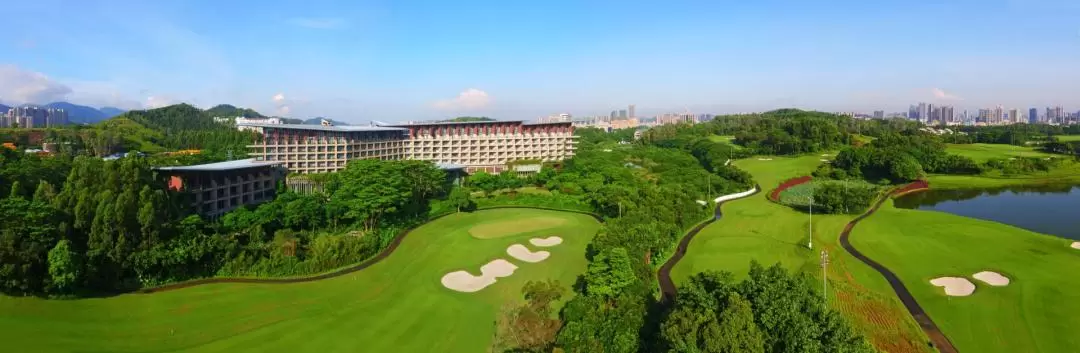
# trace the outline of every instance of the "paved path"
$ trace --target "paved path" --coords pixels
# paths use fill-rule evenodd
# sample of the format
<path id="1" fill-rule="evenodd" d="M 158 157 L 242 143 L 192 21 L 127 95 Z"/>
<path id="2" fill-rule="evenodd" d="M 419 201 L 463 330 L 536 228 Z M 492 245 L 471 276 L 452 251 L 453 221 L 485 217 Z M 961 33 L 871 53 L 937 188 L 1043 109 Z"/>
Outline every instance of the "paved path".
<path id="1" fill-rule="evenodd" d="M 859 260 L 873 268 L 883 275 L 905 307 L 929 338 L 934 346 L 942 353 L 954 353 L 958 351 L 919 304 L 900 280 L 892 271 L 863 254 L 853 247 L 849 241 L 850 232 L 858 222 L 876 212 L 880 206 L 892 196 L 891 194 L 877 201 L 870 210 L 854 219 L 847 224 L 841 234 L 839 239 L 843 248 Z M 908 187 L 897 190 L 911 191 Z"/>
<path id="2" fill-rule="evenodd" d="M 687 233 L 680 242 L 675 252 L 668 261 L 663 264 L 658 272 L 658 279 L 662 295 L 664 301 L 670 302 L 675 296 L 677 291 L 676 287 L 670 277 L 671 269 L 684 257 L 690 242 L 698 233 L 702 229 L 706 226 L 720 219 L 722 215 L 721 211 L 721 207 L 724 203 L 737 200 L 733 199 L 718 203 L 714 212 L 714 217 L 696 226 Z M 757 194 L 760 190 L 760 186 L 755 185 L 754 192 L 741 198 L 748 197 Z"/>

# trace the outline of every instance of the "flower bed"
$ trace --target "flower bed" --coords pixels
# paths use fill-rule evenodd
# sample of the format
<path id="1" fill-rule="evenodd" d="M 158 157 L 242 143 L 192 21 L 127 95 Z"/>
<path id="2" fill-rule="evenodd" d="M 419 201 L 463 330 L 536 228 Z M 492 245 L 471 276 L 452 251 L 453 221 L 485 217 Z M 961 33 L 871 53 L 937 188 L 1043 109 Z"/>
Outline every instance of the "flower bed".
<path id="1" fill-rule="evenodd" d="M 924 180 L 917 180 L 893 192 L 892 196 L 895 197 L 901 196 L 908 193 L 929 189 L 929 183 Z"/>
<path id="2" fill-rule="evenodd" d="M 787 189 L 797 185 L 805 183 L 812 180 L 812 176 L 802 176 L 804 177 L 799 177 L 788 180 L 782 183 L 769 194 L 769 199 L 775 202 L 780 202 L 780 193 Z"/>

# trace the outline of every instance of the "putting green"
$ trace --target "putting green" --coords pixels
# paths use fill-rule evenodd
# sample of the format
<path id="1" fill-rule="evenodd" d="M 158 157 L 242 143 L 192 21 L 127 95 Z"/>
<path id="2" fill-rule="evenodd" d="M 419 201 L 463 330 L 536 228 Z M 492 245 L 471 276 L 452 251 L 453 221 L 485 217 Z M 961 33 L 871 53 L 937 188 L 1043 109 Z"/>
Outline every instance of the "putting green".
<path id="1" fill-rule="evenodd" d="M 494 320 L 501 305 L 520 300 L 520 287 L 529 280 L 557 279 L 569 287 L 585 267 L 585 248 L 600 226 L 591 216 L 574 213 L 526 209 L 500 209 L 450 215 L 422 226 L 406 237 L 394 254 L 365 270 L 328 280 L 294 284 L 213 284 L 154 294 L 131 294 L 102 299 L 52 300 L 0 296 L 0 339 L 6 352 L 56 352 L 87 351 L 130 352 L 165 351 L 232 352 L 240 351 L 323 352 L 335 351 L 364 352 L 483 352 L 488 348 L 494 329 Z M 495 258 L 505 258 L 519 266 L 515 273 L 476 293 L 457 293 L 442 286 L 439 279 L 448 272 L 464 269 L 475 272 L 484 264 Z M 467 233 L 474 224 L 498 220 L 530 219 L 539 217 L 564 219 L 563 225 L 534 232 L 521 232 L 514 236 L 480 240 Z M 565 242 L 552 250 L 550 260 L 532 264 L 510 259 L 504 252 L 509 245 L 557 232 Z"/>
<path id="2" fill-rule="evenodd" d="M 672 271 L 673 282 L 679 284 L 695 273 L 708 270 L 727 270 L 741 278 L 746 275 L 751 259 L 768 266 L 778 262 L 789 270 L 809 272 L 820 281 L 822 271 L 819 265 L 821 249 L 826 249 L 831 257 L 828 270 L 829 292 L 829 305 L 837 307 L 879 350 L 893 352 L 930 352 L 924 335 L 906 311 L 882 276 L 844 251 L 838 244 L 838 235 L 853 215 L 813 215 L 814 248 L 808 250 L 810 217 L 806 214 L 766 200 L 767 194 L 784 180 L 810 174 L 821 162 L 820 153 L 809 156 L 793 158 L 769 156 L 772 160 L 759 161 L 757 156 L 733 162 L 736 166 L 751 173 L 764 190 L 757 195 L 723 204 L 723 218 L 702 230 L 691 242 L 686 255 Z"/>
<path id="3" fill-rule="evenodd" d="M 549 229 L 560 226 L 566 223 L 566 219 L 561 217 L 552 217 L 539 216 L 535 217 L 504 220 L 496 220 L 479 224 L 474 226 L 469 229 L 469 233 L 476 238 L 485 239 L 489 239 L 514 236 L 522 233 L 539 231 Z"/>
<path id="4" fill-rule="evenodd" d="M 961 352 L 1072 352 L 1080 347 L 1080 336 L 1076 335 L 1080 320 L 1080 262 L 1080 253 L 1069 248 L 1070 240 L 1040 234 L 1003 224 L 937 212 L 899 209 L 887 202 L 878 212 L 862 221 L 853 231 L 850 238 L 853 245 L 865 254 L 895 272 L 922 306 Z M 928 280 L 943 276 L 966 277 L 976 285 L 976 291 L 969 297 L 947 297 L 941 288 L 932 286 Z M 1012 280 L 1007 287 L 995 287 L 970 278 L 973 274 L 986 270 L 998 272 Z"/>

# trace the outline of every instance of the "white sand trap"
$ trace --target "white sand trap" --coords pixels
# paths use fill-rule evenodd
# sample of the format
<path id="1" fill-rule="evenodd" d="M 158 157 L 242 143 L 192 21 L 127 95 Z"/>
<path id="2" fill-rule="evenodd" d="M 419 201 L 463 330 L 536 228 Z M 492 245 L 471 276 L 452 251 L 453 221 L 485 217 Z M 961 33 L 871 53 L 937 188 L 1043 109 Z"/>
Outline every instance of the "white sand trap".
<path id="1" fill-rule="evenodd" d="M 975 285 L 965 278 L 957 277 L 941 277 L 929 281 L 935 286 L 944 287 L 946 295 L 953 296 L 969 296 L 975 291 Z"/>
<path id="2" fill-rule="evenodd" d="M 535 246 L 544 247 L 549 247 L 558 245 L 562 243 L 563 239 L 557 236 L 551 236 L 546 238 L 534 238 L 530 239 L 530 243 Z"/>
<path id="3" fill-rule="evenodd" d="M 1006 286 L 1010 283 L 1010 279 L 998 273 L 990 271 L 982 271 L 971 276 L 976 279 L 986 283 L 992 286 Z"/>
<path id="4" fill-rule="evenodd" d="M 829 162 L 829 160 L 825 159 L 820 159 L 821 162 Z"/>
<path id="5" fill-rule="evenodd" d="M 830 156 L 830 154 L 822 154 L 821 157 L 826 157 Z"/>
<path id="6" fill-rule="evenodd" d="M 1080 249 L 1080 242 L 1073 242 L 1071 245 L 1072 248 L 1076 249 Z"/>
<path id="7" fill-rule="evenodd" d="M 533 252 L 531 251 L 523 245 L 519 244 L 513 244 L 507 248 L 507 254 L 516 259 L 527 262 L 532 263 L 540 262 L 546 259 L 550 256 L 550 253 L 546 251 L 541 251 Z"/>
<path id="8" fill-rule="evenodd" d="M 479 291 L 486 287 L 495 283 L 499 277 L 506 277 L 512 274 L 517 268 L 517 266 L 503 259 L 496 259 L 482 266 L 480 276 L 475 276 L 466 271 L 457 271 L 446 274 L 442 277 L 441 282 L 446 288 L 456 291 L 470 293 Z"/>
<path id="9" fill-rule="evenodd" d="M 773 159 L 769 158 L 758 158 L 759 161 L 770 161 Z"/>

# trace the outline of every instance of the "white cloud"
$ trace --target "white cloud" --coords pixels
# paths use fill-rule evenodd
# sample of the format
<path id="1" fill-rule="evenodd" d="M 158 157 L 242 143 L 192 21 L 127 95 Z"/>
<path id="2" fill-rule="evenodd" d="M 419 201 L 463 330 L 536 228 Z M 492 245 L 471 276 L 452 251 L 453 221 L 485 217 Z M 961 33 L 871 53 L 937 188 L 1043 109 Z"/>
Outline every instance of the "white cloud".
<path id="1" fill-rule="evenodd" d="M 286 23 L 296 26 L 314 29 L 335 29 L 344 28 L 347 24 L 345 20 L 341 18 L 326 17 L 326 18 L 299 17 L 288 19 Z"/>
<path id="2" fill-rule="evenodd" d="M 290 103 L 287 101 L 286 96 L 282 93 L 276 93 L 271 99 L 274 103 L 276 113 L 281 116 L 288 116 L 291 111 Z"/>
<path id="3" fill-rule="evenodd" d="M 154 96 L 149 96 L 146 100 L 144 104 L 145 108 L 151 109 L 163 107 L 171 105 L 178 103 L 171 98 L 166 96 L 156 95 Z"/>
<path id="4" fill-rule="evenodd" d="M 481 90 L 473 88 L 469 88 L 459 94 L 456 98 L 437 101 L 433 104 L 437 109 L 448 110 L 471 110 L 484 108 L 490 105 L 491 99 L 487 93 Z"/>
<path id="5" fill-rule="evenodd" d="M 41 73 L 22 69 L 14 65 L 0 65 L 0 101 L 16 104 L 33 103 L 42 104 L 65 100 L 73 91 L 71 87 L 55 81 Z"/>
<path id="6" fill-rule="evenodd" d="M 933 94 L 936 99 L 945 100 L 962 100 L 962 98 L 952 94 L 948 93 L 943 90 L 939 88 L 933 88 L 932 91 Z"/>

